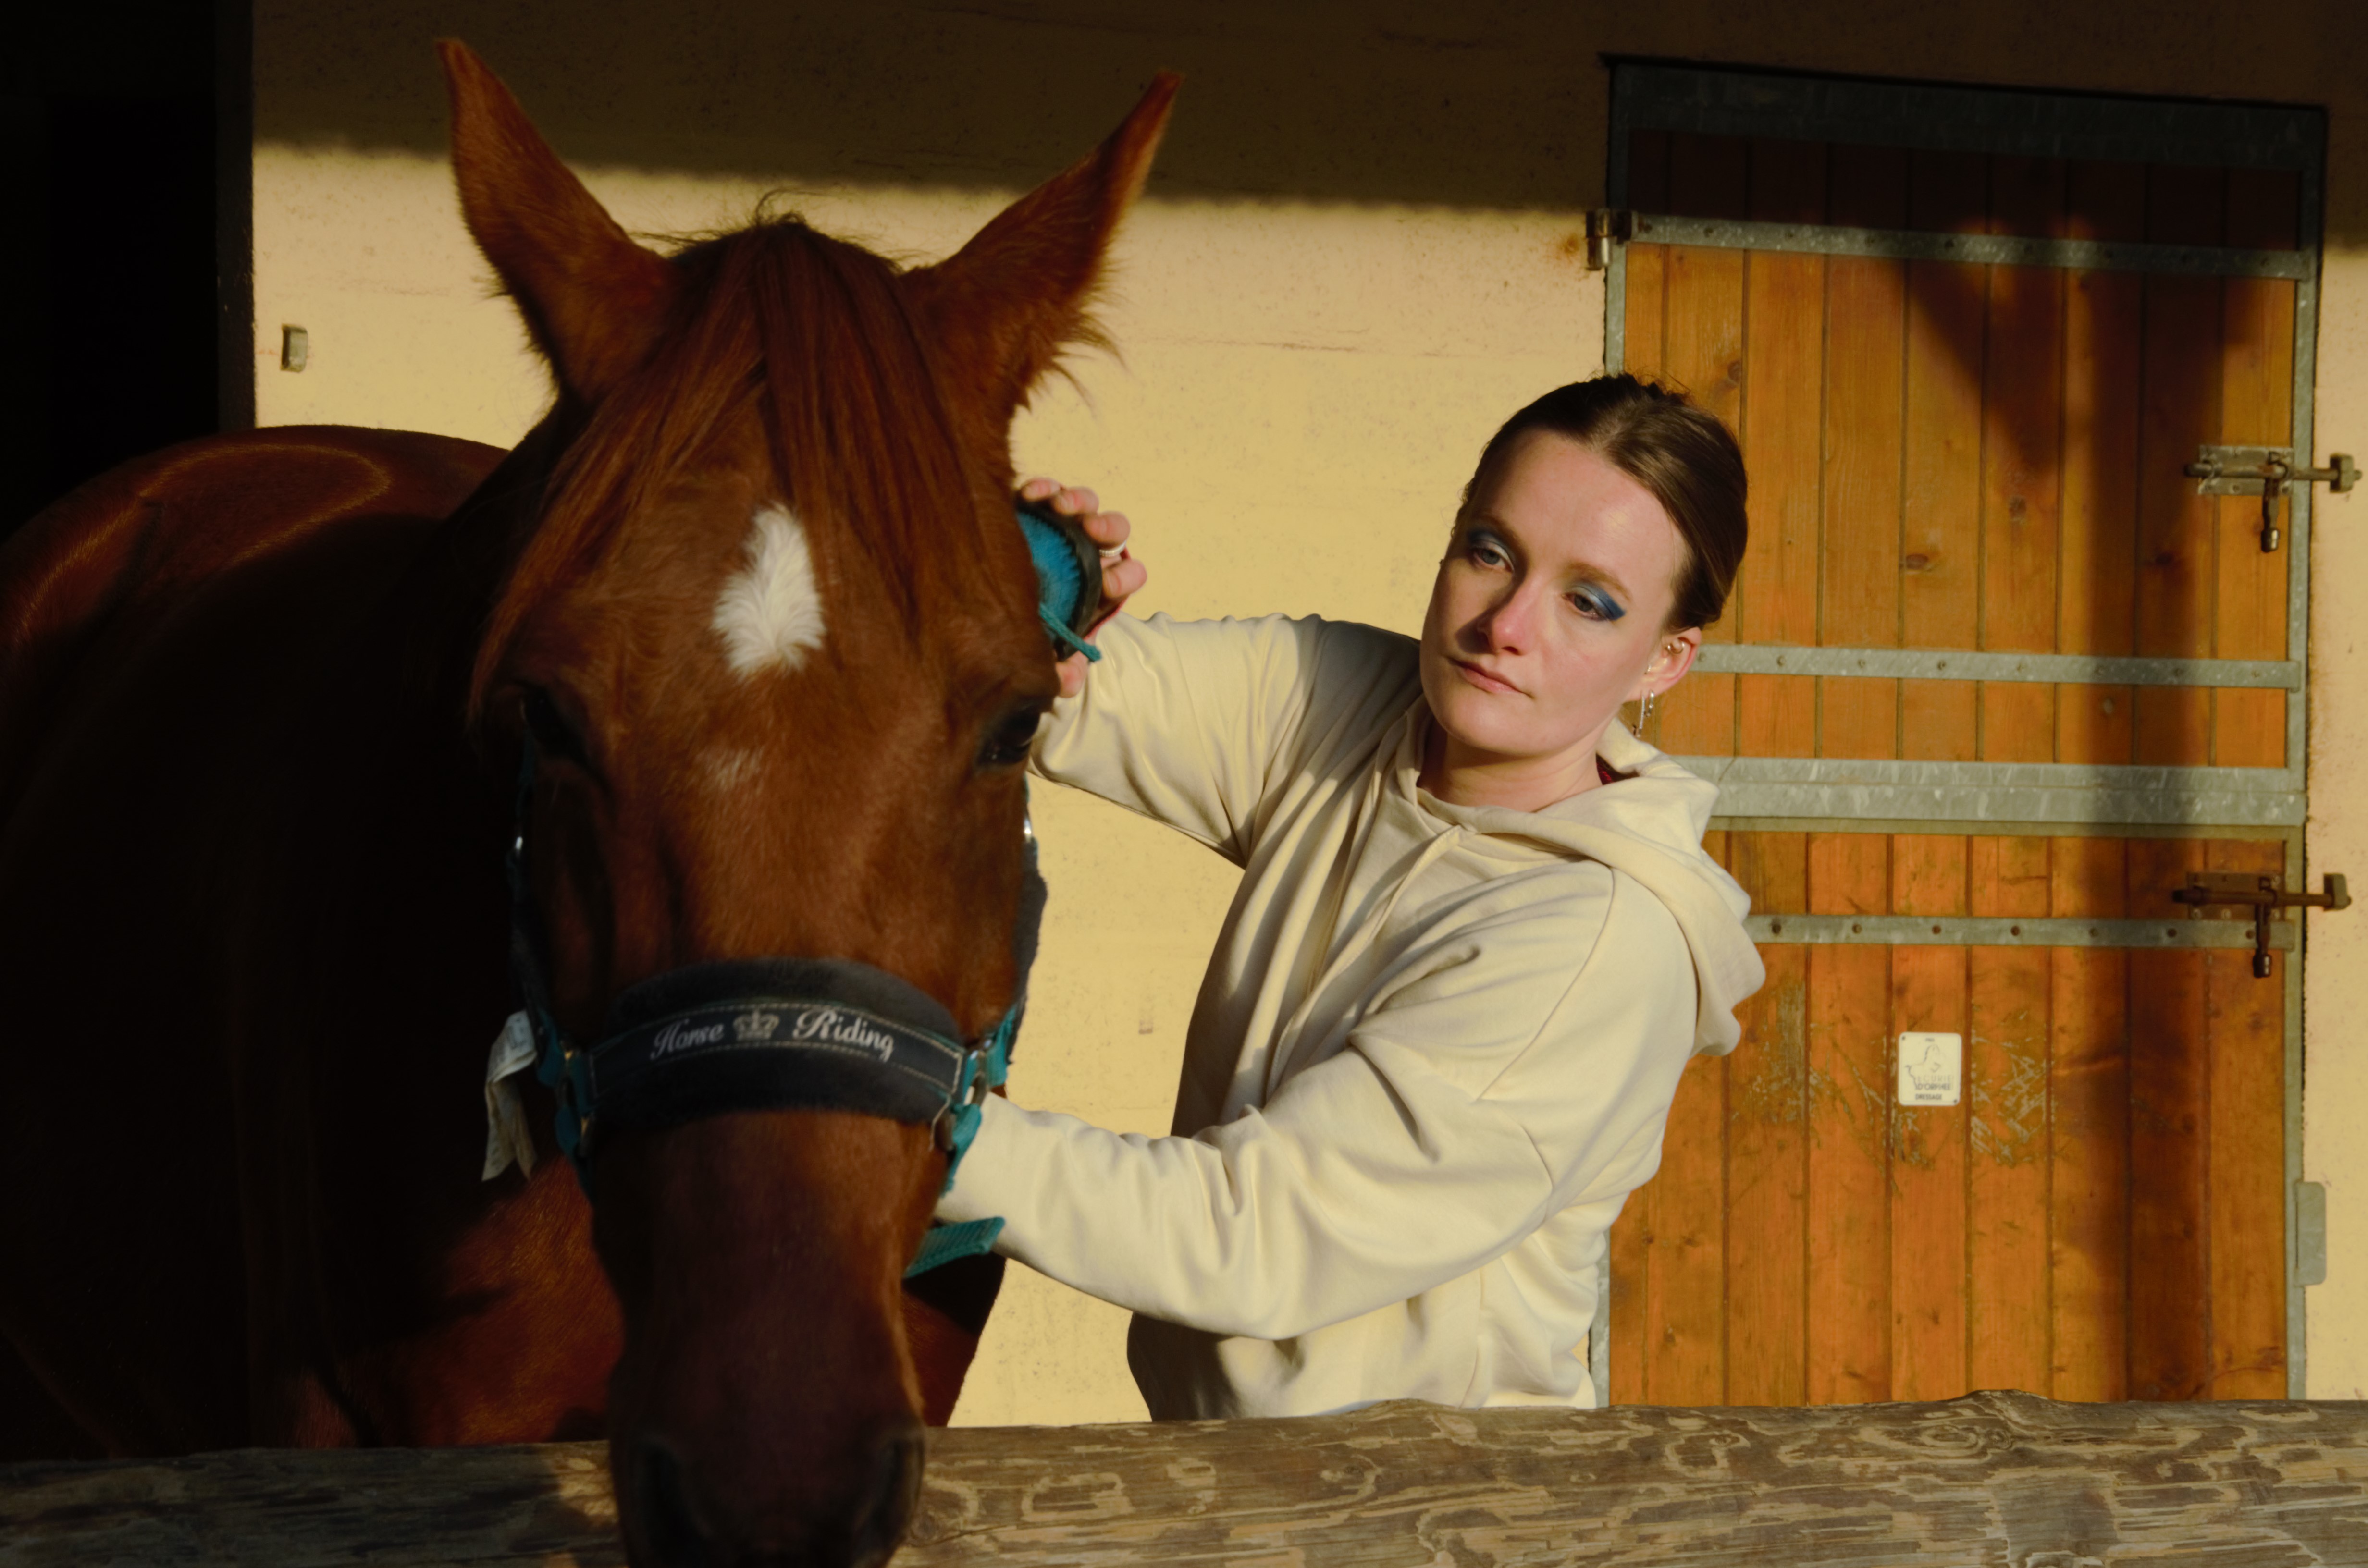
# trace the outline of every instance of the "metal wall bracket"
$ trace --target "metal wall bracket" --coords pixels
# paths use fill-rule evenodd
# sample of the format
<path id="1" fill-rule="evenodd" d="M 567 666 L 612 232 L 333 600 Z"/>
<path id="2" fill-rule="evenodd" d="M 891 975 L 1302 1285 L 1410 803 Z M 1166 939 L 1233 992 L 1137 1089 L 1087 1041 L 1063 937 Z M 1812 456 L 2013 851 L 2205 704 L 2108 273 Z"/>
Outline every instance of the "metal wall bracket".
<path id="1" fill-rule="evenodd" d="M 2224 872 L 2190 872 L 2185 886 L 2169 893 L 2172 901 L 2195 907 L 2249 906 L 2253 912 L 2253 972 L 2258 979 L 2271 976 L 2271 916 L 2277 909 L 2316 907 L 2332 912 L 2348 908 L 2351 903 L 2345 875 L 2331 873 L 2325 876 L 2321 893 L 2289 893 L 2283 891 L 2283 878 L 2271 873 Z"/>
<path id="2" fill-rule="evenodd" d="M 2262 503 L 2260 545 L 2264 553 L 2277 550 L 2281 536 L 2276 524 L 2277 502 L 2283 486 L 2294 483 L 2327 483 L 2334 494 L 2349 493 L 2361 474 L 2350 454 L 2332 453 L 2329 468 L 2296 467 L 2291 448 L 2204 445 L 2200 448 L 2197 460 L 2186 466 L 2183 472 L 2199 481 L 2198 494 L 2204 495 L 2260 495 Z"/>

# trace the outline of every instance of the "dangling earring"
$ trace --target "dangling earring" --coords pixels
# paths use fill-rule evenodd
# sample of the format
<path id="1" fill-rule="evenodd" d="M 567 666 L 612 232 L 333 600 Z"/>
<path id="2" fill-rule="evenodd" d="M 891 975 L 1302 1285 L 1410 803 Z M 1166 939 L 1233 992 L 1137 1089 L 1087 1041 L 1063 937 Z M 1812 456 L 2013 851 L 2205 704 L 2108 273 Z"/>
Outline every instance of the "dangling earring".
<path id="1" fill-rule="evenodd" d="M 1650 720 L 1656 694 L 1649 690 L 1640 699 L 1638 723 L 1637 728 L 1640 734 Z"/>

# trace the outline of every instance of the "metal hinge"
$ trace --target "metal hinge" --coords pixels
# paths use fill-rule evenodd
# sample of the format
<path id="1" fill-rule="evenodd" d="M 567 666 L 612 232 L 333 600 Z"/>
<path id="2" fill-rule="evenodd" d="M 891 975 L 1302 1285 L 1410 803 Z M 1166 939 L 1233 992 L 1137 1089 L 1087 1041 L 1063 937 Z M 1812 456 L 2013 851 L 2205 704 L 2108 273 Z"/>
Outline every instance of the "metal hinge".
<path id="1" fill-rule="evenodd" d="M 1613 243 L 1626 241 L 1633 236 L 1634 215 L 1631 210 L 1607 208 L 1591 210 L 1586 217 L 1586 266 L 1588 270 L 1600 271 L 1608 267 Z"/>
<path id="2" fill-rule="evenodd" d="M 2274 912 L 2283 908 L 2317 907 L 2330 912 L 2348 908 L 2351 902 L 2344 874 L 2326 874 L 2321 893 L 2289 893 L 2283 891 L 2283 878 L 2277 874 L 2237 872 L 2190 872 L 2185 886 L 2169 893 L 2172 901 L 2196 907 L 2248 906 L 2253 910 L 2254 943 L 2253 972 L 2257 978 L 2268 978 L 2272 972 L 2270 922 Z"/>
<path id="3" fill-rule="evenodd" d="M 2199 481 L 2198 493 L 2204 495 L 2261 495 L 2260 547 L 2264 552 L 2276 551 L 2282 536 L 2276 523 L 2277 500 L 2283 486 L 2294 483 L 2328 483 L 2333 494 L 2349 493 L 2361 474 L 2350 454 L 2332 453 L 2330 468 L 2296 467 L 2292 449 L 2249 446 L 2202 445 L 2197 460 L 2186 466 L 2184 473 Z"/>

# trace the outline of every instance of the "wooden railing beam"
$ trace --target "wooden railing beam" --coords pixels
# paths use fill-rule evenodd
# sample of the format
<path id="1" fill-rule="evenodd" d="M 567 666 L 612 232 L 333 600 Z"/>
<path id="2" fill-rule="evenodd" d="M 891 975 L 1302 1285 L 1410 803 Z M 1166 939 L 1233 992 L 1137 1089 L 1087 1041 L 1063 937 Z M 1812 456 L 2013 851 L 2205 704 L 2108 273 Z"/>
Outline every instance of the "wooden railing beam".
<path id="1" fill-rule="evenodd" d="M 949 1430 L 933 1435 L 925 1501 L 899 1565 L 1193 1563 L 1736 1565 L 2082 1564 L 2189 1556 L 2221 1565 L 2368 1564 L 2368 1403 L 2064 1403 L 2017 1393 L 1979 1393 L 1942 1403 L 1778 1408 L 1461 1411 L 1405 1402 L 1330 1417 L 1254 1422 Z M 319 1568 L 621 1562 L 601 1444 L 474 1449 L 230 1452 L 180 1460 L 0 1468 L 0 1560 L 12 1567 L 101 1562 Z"/>

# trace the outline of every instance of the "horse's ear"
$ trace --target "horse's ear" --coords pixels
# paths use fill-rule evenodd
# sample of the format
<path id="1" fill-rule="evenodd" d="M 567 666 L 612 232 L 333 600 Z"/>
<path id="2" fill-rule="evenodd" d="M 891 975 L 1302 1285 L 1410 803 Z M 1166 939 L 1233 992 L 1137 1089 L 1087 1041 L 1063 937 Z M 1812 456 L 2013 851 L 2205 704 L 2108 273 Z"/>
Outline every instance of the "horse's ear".
<path id="1" fill-rule="evenodd" d="M 464 219 L 472 235 L 518 305 L 538 347 L 550 361 L 564 390 L 586 401 L 597 400 L 638 362 L 659 329 L 672 277 L 667 262 L 632 241 L 558 158 L 531 125 L 511 93 L 467 46 L 450 40 L 438 44 L 451 96 L 453 163 Z"/>
<path id="2" fill-rule="evenodd" d="M 981 411 L 996 437 L 1005 431 L 1034 384 L 1072 344 L 1100 341 L 1087 312 L 1114 229 L 1144 184 L 1181 78 L 1162 71 L 1121 125 L 1090 154 L 998 214 L 954 256 L 908 277 L 916 311 L 936 335 L 954 371 L 965 383 L 986 388 L 986 404 Z"/>

